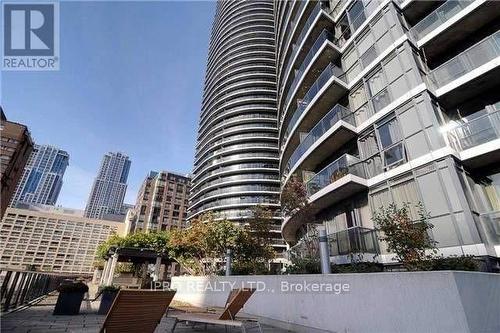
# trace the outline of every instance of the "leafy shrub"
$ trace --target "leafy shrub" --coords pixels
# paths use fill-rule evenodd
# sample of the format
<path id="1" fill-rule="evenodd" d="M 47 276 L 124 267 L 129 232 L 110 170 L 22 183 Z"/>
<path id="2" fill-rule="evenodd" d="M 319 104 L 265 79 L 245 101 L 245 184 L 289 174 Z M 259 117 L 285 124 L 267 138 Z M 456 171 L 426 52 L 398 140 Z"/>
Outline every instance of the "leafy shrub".
<path id="1" fill-rule="evenodd" d="M 119 291 L 121 287 L 116 285 L 109 285 L 105 286 L 100 286 L 99 289 L 102 292 L 117 292 Z"/>
<path id="2" fill-rule="evenodd" d="M 292 264 L 286 267 L 285 273 L 290 274 L 317 274 L 321 273 L 321 266 L 319 258 L 309 257 L 297 257 L 292 259 Z"/>
<path id="3" fill-rule="evenodd" d="M 425 270 L 431 270 L 435 271 L 444 270 L 452 270 L 471 271 L 475 271 L 479 270 L 479 263 L 475 260 L 473 256 L 452 256 L 448 257 L 440 256 L 441 257 L 436 257 L 429 260 L 424 263 L 422 269 Z"/>
<path id="4" fill-rule="evenodd" d="M 378 263 L 370 262 L 355 262 L 345 265 L 331 265 L 331 273 L 364 273 L 379 272 L 383 272 L 383 265 Z"/>

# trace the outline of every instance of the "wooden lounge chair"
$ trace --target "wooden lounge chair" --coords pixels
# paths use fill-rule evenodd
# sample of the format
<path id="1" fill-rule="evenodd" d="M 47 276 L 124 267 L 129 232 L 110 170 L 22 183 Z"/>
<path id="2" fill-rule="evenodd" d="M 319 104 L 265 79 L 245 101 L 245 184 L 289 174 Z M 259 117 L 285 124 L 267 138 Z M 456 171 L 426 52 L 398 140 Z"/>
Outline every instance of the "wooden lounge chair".
<path id="1" fill-rule="evenodd" d="M 106 317 L 102 327 L 99 333 L 116 333 L 120 332 L 143 333 L 153 333 L 166 311 L 175 294 L 175 291 L 136 290 L 120 290 L 113 303 Z"/>
<path id="2" fill-rule="evenodd" d="M 256 318 L 237 318 L 236 315 L 243 307 L 247 301 L 255 291 L 255 289 L 250 289 L 244 288 L 235 290 L 235 295 L 229 302 L 221 313 L 212 313 L 208 312 L 202 313 L 188 313 L 174 316 L 175 322 L 172 328 L 172 333 L 174 332 L 178 322 L 187 321 L 185 322 L 219 325 L 227 327 L 240 327 L 243 333 L 246 332 L 244 324 L 247 322 L 255 323 L 261 333 L 262 331 L 260 324 Z"/>
<path id="3" fill-rule="evenodd" d="M 169 310 L 171 309 L 177 311 L 179 311 L 187 313 L 195 313 L 218 312 L 223 312 L 228 303 L 232 300 L 239 290 L 240 289 L 232 289 L 228 295 L 224 307 L 217 306 L 209 307 L 200 307 L 188 305 L 170 305 Z"/>

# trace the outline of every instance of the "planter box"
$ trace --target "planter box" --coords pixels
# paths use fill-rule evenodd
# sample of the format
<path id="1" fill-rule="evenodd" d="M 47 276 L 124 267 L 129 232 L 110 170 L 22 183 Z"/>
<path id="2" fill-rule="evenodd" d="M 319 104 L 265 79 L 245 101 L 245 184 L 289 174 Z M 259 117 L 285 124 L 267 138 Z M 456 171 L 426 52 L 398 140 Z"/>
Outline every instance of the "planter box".
<path id="1" fill-rule="evenodd" d="M 57 302 L 54 310 L 53 315 L 78 315 L 80 310 L 81 305 L 85 292 L 60 292 L 58 296 Z"/>
<path id="2" fill-rule="evenodd" d="M 114 300 L 118 293 L 118 291 L 104 291 L 101 296 L 101 300 L 100 305 L 98 311 L 98 315 L 106 315 L 111 307 L 114 301 Z"/>

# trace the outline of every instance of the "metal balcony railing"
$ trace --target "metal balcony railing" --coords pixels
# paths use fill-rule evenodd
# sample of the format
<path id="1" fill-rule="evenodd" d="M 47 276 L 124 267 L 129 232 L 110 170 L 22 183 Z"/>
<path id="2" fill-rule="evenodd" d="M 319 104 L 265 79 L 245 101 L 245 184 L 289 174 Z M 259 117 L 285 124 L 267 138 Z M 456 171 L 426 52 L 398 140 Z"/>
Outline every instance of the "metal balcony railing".
<path id="1" fill-rule="evenodd" d="M 306 183 L 306 187 L 308 196 L 312 195 L 329 185 L 349 174 L 355 175 L 366 179 L 365 171 L 362 162 L 357 158 L 348 154 L 344 154 L 320 171 Z"/>
<path id="2" fill-rule="evenodd" d="M 447 126 L 452 126 L 446 133 L 453 148 L 458 151 L 462 151 L 493 140 L 500 138 L 500 102 L 495 105 L 496 111 L 492 112 L 488 112 L 485 110 L 480 111 L 458 121 L 454 121 Z"/>
<path id="3" fill-rule="evenodd" d="M 416 40 L 419 40 L 430 32 L 438 27 L 443 24 L 451 18 L 474 2 L 470 0 L 454 0 L 450 1 L 446 1 L 439 7 L 432 12 L 414 26 L 410 31 L 411 35 L 415 37 Z"/>
<path id="4" fill-rule="evenodd" d="M 453 81 L 479 67 L 500 56 L 500 31 L 497 32 L 484 39 L 443 64 L 430 72 L 428 76 L 435 89 L 443 86 Z"/>
<path id="5" fill-rule="evenodd" d="M 295 71 L 294 78 L 288 90 L 287 95 L 283 104 L 283 107 L 287 105 L 295 90 L 300 79 L 316 54 L 325 41 L 334 41 L 334 37 L 332 33 L 331 33 L 325 29 L 318 37 L 312 46 L 302 62 L 300 67 Z"/>
<path id="6" fill-rule="evenodd" d="M 335 65 L 330 62 L 325 68 L 316 80 L 309 89 L 302 99 L 297 99 L 297 104 L 296 109 L 289 122 L 286 131 L 284 135 L 284 140 L 286 143 L 288 136 L 300 117 L 318 93 L 332 77 L 338 78 L 343 81 L 345 74 L 342 69 Z"/>
<path id="7" fill-rule="evenodd" d="M 317 140 L 332 127 L 338 122 L 342 120 L 354 126 L 355 126 L 355 122 L 354 115 L 349 109 L 339 104 L 336 104 L 310 131 L 307 135 L 297 147 L 291 156 L 287 165 L 288 172 L 292 167 Z"/>
<path id="8" fill-rule="evenodd" d="M 290 68 L 294 61 L 293 61 L 295 56 L 300 49 L 299 45 L 300 46 L 306 36 L 308 31 L 312 25 L 315 19 L 322 9 L 322 5 L 319 0 L 310 14 L 301 31 L 295 42 L 292 46 L 292 52 L 288 58 L 285 66 L 284 67 L 283 73 L 287 73 L 290 69 Z"/>
<path id="9" fill-rule="evenodd" d="M 17 308 L 30 302 L 55 290 L 60 283 L 65 279 L 76 278 L 76 276 L 65 275 L 61 275 L 50 273 L 46 273 L 31 271 L 2 270 L 0 274 L 1 286 L 1 311 L 4 312 Z"/>

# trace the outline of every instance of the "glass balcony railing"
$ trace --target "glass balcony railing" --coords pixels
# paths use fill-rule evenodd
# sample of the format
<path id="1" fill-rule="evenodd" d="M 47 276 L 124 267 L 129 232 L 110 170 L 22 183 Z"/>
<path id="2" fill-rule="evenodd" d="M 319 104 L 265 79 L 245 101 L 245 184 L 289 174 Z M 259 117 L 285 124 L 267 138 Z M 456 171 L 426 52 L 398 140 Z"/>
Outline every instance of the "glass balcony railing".
<path id="1" fill-rule="evenodd" d="M 310 28 L 315 20 L 315 19 L 322 9 L 322 5 L 320 1 L 318 1 L 309 16 L 307 20 L 302 28 L 301 32 L 297 38 L 292 46 L 292 54 L 288 57 L 283 73 L 287 73 L 290 69 L 291 65 L 293 64 L 293 60 L 299 49 Z"/>
<path id="2" fill-rule="evenodd" d="M 452 0 L 450 1 L 446 1 L 439 7 L 423 19 L 412 28 L 409 32 L 418 40 L 419 40 L 432 31 L 438 27 L 443 24 L 451 18 L 474 2 L 470 0 Z"/>
<path id="3" fill-rule="evenodd" d="M 493 140 L 500 138 L 500 102 L 495 105 L 496 111 L 492 112 L 488 112 L 485 110 L 475 113 L 458 121 L 454 121 L 449 124 L 451 127 L 446 133 L 453 148 L 458 151 L 462 151 Z"/>
<path id="4" fill-rule="evenodd" d="M 342 120 L 354 126 L 355 126 L 355 122 L 354 115 L 349 109 L 341 105 L 337 104 L 316 124 L 298 146 L 292 154 L 289 161 L 287 165 L 287 171 L 289 171 L 292 167 L 315 142 L 325 133 L 339 121 Z"/>
<path id="5" fill-rule="evenodd" d="M 329 185 L 349 174 L 355 175 L 366 179 L 364 168 L 362 162 L 357 158 L 348 154 L 344 154 L 319 172 L 306 183 L 306 187 L 308 196 L 312 195 Z"/>
<path id="6" fill-rule="evenodd" d="M 447 84 L 473 70 L 500 56 L 500 31 L 497 32 L 471 47 L 430 72 L 428 76 L 432 83 L 436 89 Z"/>
<path id="7" fill-rule="evenodd" d="M 325 41 L 329 40 L 330 41 L 334 41 L 334 37 L 332 33 L 331 33 L 325 29 L 318 37 L 312 46 L 302 62 L 300 67 L 295 71 L 294 78 L 288 90 L 287 95 L 283 104 L 283 107 L 287 105 L 300 79 L 318 51 Z"/>
<path id="8" fill-rule="evenodd" d="M 286 141 L 292 129 L 302 114 L 325 84 L 333 77 L 336 77 L 342 80 L 344 80 L 345 73 L 337 66 L 331 63 L 325 67 L 325 68 L 316 80 L 302 99 L 297 99 L 297 104 L 296 109 L 290 120 L 285 133 L 284 137 L 284 141 Z"/>
<path id="9" fill-rule="evenodd" d="M 345 255 L 353 253 L 371 253 L 376 254 L 380 253 L 376 232 L 376 230 L 357 226 L 328 235 L 328 237 L 331 256 Z"/>
<path id="10" fill-rule="evenodd" d="M 496 211 L 480 215 L 482 226 L 483 231 L 485 235 L 484 236 L 488 243 L 493 244 L 500 244 L 500 211 Z"/>
<path id="11" fill-rule="evenodd" d="M 299 3 L 299 7 L 298 7 L 294 17 L 291 21 L 289 25 L 291 27 L 293 27 L 293 29 L 289 32 L 285 38 L 286 38 L 286 40 L 282 45 L 282 47 L 286 47 L 290 41 L 290 40 L 292 37 L 294 30 L 295 26 L 298 22 L 300 18 L 300 15 L 305 6 L 309 1 L 308 0 L 304 0 L 302 1 L 298 1 Z"/>

